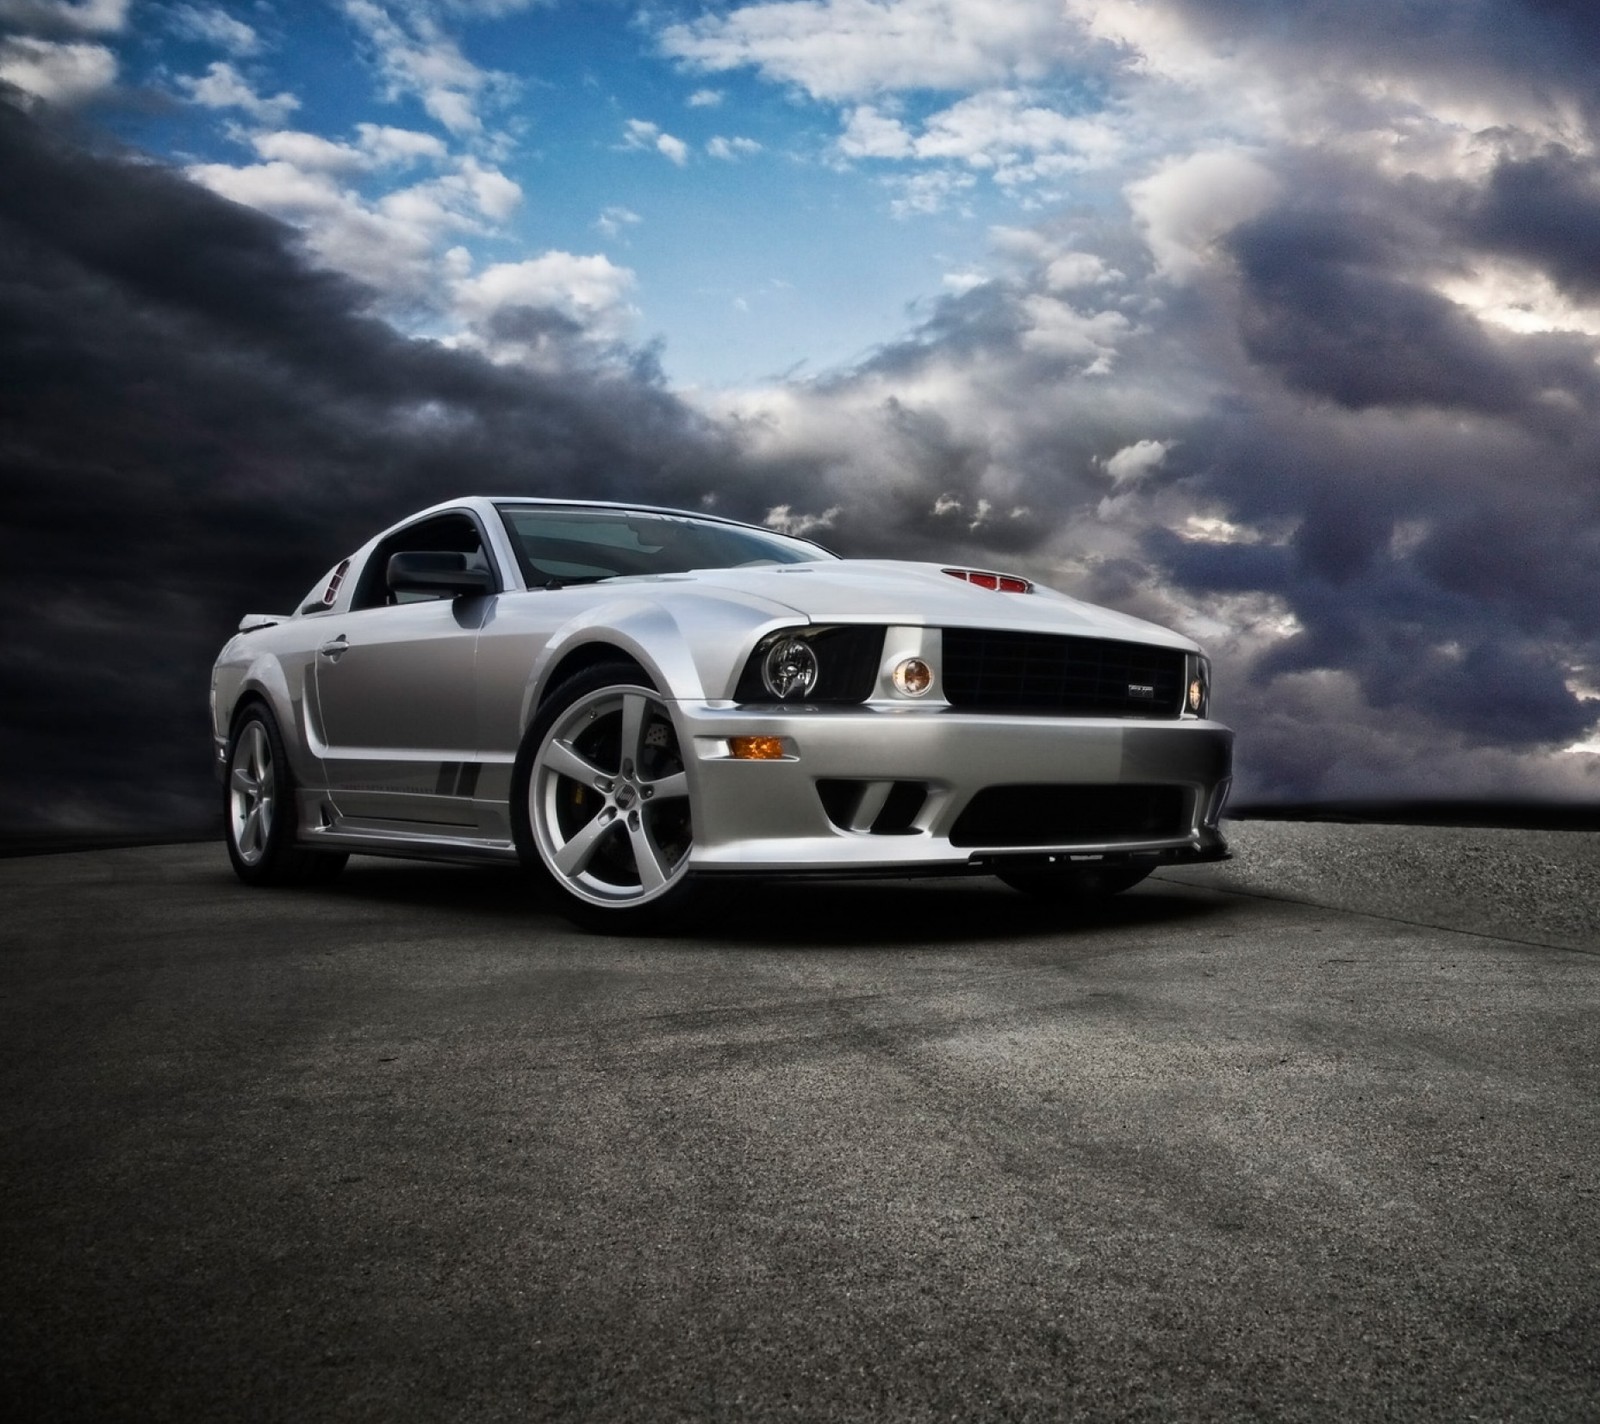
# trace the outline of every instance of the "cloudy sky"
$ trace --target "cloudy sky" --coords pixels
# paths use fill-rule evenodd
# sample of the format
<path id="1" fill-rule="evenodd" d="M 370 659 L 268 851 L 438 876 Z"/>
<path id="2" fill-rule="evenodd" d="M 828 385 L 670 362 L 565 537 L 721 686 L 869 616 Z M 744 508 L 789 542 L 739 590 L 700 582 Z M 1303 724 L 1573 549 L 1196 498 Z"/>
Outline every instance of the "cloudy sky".
<path id="1" fill-rule="evenodd" d="M 210 808 L 203 698 L 209 660 L 242 611 L 286 607 L 340 552 L 420 504 L 471 490 L 630 497 L 701 506 L 821 536 L 846 553 L 981 560 L 1187 630 L 1215 655 L 1220 713 L 1240 731 L 1238 796 L 1253 800 L 1391 796 L 1600 796 L 1600 6 L 1579 0 L 815 0 L 715 5 L 562 0 L 0 0 L 0 553 L 8 605 L 0 775 L 5 827 L 177 823 Z"/>

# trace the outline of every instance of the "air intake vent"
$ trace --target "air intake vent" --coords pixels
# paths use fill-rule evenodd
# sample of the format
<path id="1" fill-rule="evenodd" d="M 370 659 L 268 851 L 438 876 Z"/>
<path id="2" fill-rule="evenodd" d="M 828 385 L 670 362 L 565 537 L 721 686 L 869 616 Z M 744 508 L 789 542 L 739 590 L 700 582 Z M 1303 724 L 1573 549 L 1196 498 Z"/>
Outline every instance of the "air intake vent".
<path id="1" fill-rule="evenodd" d="M 973 796 L 950 832 L 951 844 L 964 847 L 1077 846 L 1179 839 L 1191 828 L 1191 792 L 1182 786 L 1013 785 L 986 788 Z"/>
<path id="2" fill-rule="evenodd" d="M 1045 713 L 1063 715 L 1174 719 L 1181 713 L 1186 656 L 1182 651 L 1110 640 L 971 629 L 950 628 L 943 631 L 943 686 L 951 706 L 974 711 Z"/>
<path id="3" fill-rule="evenodd" d="M 817 782 L 818 793 L 829 819 L 840 829 L 876 835 L 911 835 L 920 833 L 915 823 L 927 801 L 929 790 L 928 783 L 919 781 L 873 781 L 825 778 Z"/>

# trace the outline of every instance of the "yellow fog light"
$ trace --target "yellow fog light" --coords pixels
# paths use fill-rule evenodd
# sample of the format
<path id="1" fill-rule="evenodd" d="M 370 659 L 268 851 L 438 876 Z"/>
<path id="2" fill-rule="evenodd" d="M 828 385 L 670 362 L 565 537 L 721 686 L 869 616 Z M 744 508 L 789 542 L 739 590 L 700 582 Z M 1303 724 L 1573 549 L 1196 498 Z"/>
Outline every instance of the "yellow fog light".
<path id="1" fill-rule="evenodd" d="M 730 754 L 734 759 L 757 760 L 771 760 L 782 759 L 785 755 L 784 739 L 780 737 L 764 736 L 736 736 L 728 739 Z"/>
<path id="2" fill-rule="evenodd" d="M 908 696 L 919 697 L 927 693 L 933 684 L 933 671 L 930 665 L 920 658 L 913 657 L 902 660 L 892 671 L 892 682 L 897 691 Z"/>

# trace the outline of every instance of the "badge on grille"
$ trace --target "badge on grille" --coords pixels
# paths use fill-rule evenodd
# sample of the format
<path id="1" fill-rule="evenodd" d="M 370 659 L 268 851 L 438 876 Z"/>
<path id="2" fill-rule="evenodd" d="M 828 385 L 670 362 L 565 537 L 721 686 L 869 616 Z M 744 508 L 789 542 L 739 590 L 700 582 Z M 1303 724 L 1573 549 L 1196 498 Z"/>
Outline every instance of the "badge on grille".
<path id="1" fill-rule="evenodd" d="M 1128 688 L 1128 696 L 1134 698 L 1154 699 L 1156 691 L 1154 685 L 1137 683 L 1129 683 Z"/>

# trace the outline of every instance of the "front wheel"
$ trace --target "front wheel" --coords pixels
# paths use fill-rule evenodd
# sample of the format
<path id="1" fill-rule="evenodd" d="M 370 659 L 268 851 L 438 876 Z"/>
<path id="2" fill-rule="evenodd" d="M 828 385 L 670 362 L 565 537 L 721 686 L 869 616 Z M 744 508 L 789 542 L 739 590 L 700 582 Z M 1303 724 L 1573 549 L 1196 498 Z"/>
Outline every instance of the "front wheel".
<path id="1" fill-rule="evenodd" d="M 295 845 L 294 787 L 281 734 L 269 709 L 253 703 L 237 717 L 227 750 L 224 806 L 226 842 L 230 860 L 239 879 L 250 885 L 306 884 L 328 880 L 342 869 L 348 857 L 343 853 L 308 851 Z"/>
<path id="2" fill-rule="evenodd" d="M 536 714 L 520 751 L 512 788 L 516 837 L 521 860 L 552 888 L 565 915 L 587 928 L 630 933 L 658 927 L 682 909 L 690 891 L 688 872 L 693 833 L 688 777 L 669 706 L 638 669 L 627 664 L 604 664 L 579 673 L 556 688 Z"/>
<path id="3" fill-rule="evenodd" d="M 1149 875 L 1150 867 L 1100 866 L 1091 862 L 998 871 L 998 877 L 1011 888 L 1038 898 L 1065 903 L 1090 903 L 1116 895 L 1136 885 Z"/>

